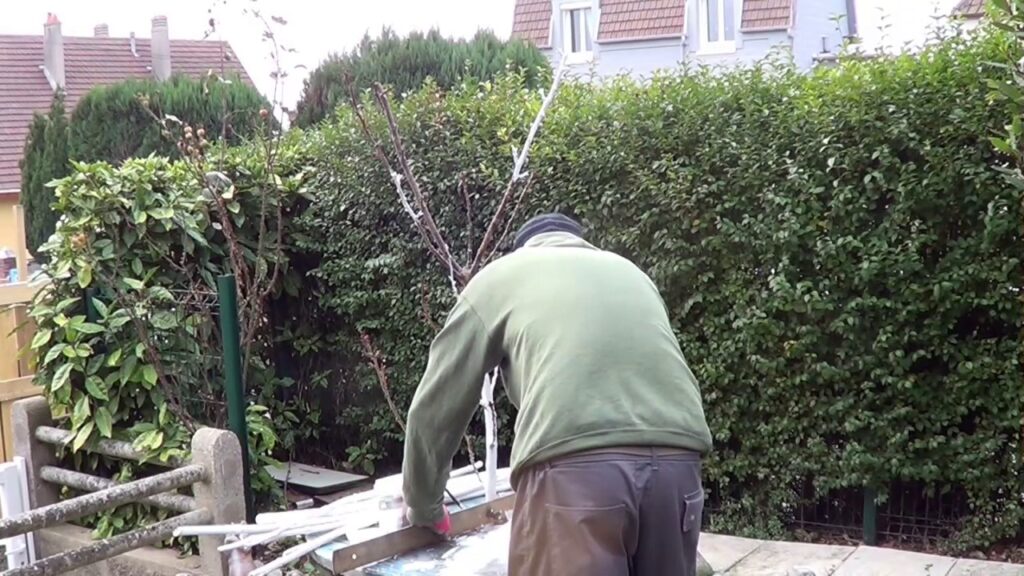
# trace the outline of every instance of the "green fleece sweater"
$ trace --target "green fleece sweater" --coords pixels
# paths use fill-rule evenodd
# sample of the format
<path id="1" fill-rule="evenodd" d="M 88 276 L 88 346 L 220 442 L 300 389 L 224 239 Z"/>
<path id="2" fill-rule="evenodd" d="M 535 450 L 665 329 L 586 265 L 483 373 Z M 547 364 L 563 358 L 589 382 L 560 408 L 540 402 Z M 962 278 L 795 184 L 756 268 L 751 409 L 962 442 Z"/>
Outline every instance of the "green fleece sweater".
<path id="1" fill-rule="evenodd" d="M 656 286 L 638 267 L 620 256 L 596 248 L 574 235 L 556 232 L 535 236 L 525 247 L 485 267 L 465 288 L 430 349 L 428 364 L 408 415 L 403 472 L 405 500 L 414 524 L 431 524 L 442 516 L 443 492 L 460 441 L 477 407 L 485 374 L 496 366 L 501 366 L 510 400 L 518 409 L 511 463 L 513 475 L 524 468 L 563 455 L 591 449 L 622 446 L 652 446 L 675 447 L 707 453 L 713 444 L 704 416 L 698 385 L 682 354 Z"/>

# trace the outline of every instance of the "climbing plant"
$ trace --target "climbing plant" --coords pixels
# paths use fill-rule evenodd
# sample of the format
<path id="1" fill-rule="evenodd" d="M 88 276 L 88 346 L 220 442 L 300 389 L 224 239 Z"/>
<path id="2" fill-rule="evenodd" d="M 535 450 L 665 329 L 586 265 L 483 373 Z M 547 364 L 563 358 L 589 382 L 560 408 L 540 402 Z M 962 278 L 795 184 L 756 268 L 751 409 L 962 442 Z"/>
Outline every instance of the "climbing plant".
<path id="1" fill-rule="evenodd" d="M 39 328 L 32 347 L 40 357 L 36 378 L 44 387 L 53 415 L 75 435 L 69 448 L 77 468 L 102 468 L 124 480 L 140 470 L 132 464 L 106 462 L 94 455 L 87 457 L 82 450 L 105 438 L 129 441 L 155 461 L 186 457 L 192 433 L 201 425 L 226 427 L 220 335 L 217 321 L 216 276 L 227 273 L 239 274 L 241 318 L 262 317 L 263 307 L 285 292 L 297 294 L 298 280 L 286 263 L 281 243 L 283 214 L 302 202 L 306 169 L 301 165 L 302 147 L 291 146 L 276 157 L 277 172 L 270 173 L 258 147 L 230 151 L 218 157 L 217 186 L 207 183 L 206 174 L 195 170 L 201 164 L 157 158 L 133 159 L 116 168 L 106 163 L 74 164 L 75 172 L 56 185 L 56 207 L 64 217 L 56 235 L 42 248 L 49 255 L 51 283 L 37 298 L 30 311 Z M 261 469 L 279 447 L 278 427 L 296 419 L 294 407 L 273 393 L 283 385 L 265 360 L 275 342 L 263 321 L 243 321 L 242 337 L 250 402 L 248 418 L 257 489 L 269 497 L 277 487 Z M 116 514 L 100 524 L 100 528 L 132 528 L 131 523 L 115 523 Z"/>

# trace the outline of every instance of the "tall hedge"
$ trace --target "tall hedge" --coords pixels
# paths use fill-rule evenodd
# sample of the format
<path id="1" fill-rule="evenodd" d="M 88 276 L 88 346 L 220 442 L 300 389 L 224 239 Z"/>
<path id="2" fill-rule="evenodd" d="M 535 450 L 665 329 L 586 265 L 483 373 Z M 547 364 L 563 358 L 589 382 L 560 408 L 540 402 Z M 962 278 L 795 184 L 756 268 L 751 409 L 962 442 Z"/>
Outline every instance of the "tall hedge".
<path id="1" fill-rule="evenodd" d="M 47 258 L 38 248 L 54 233 L 57 217 L 51 207 L 54 200 L 53 190 L 47 184 L 68 174 L 70 169 L 67 153 L 67 122 L 62 94 L 54 96 L 49 112 L 45 114 L 35 113 L 26 141 L 24 154 L 20 164 L 21 172 L 21 202 L 25 211 L 27 248 L 38 261 Z"/>
<path id="2" fill-rule="evenodd" d="M 403 38 L 385 27 L 377 38 L 365 35 L 360 44 L 347 53 L 332 55 L 314 71 L 306 81 L 303 93 L 297 107 L 297 126 L 308 127 L 319 122 L 331 114 L 338 105 L 348 100 L 345 78 L 350 76 L 357 89 L 363 90 L 378 82 L 390 85 L 399 95 L 419 89 L 428 77 L 444 88 L 451 88 L 465 79 L 486 81 L 505 71 L 507 67 L 520 68 L 525 71 L 528 84 L 535 85 L 539 75 L 550 67 L 546 57 L 532 44 L 518 40 L 502 41 L 489 31 L 479 31 L 471 40 L 446 38 L 435 28 L 426 33 L 415 32 Z"/>
<path id="3" fill-rule="evenodd" d="M 918 54 L 847 63 L 806 74 L 766 65 L 726 73 L 707 70 L 659 76 L 641 85 L 624 78 L 597 85 L 569 82 L 559 96 L 534 146 L 528 167 L 534 182 L 519 220 L 542 210 L 560 209 L 583 218 L 593 242 L 633 259 L 660 286 L 683 349 L 699 379 L 717 449 L 706 463 L 706 484 L 721 507 L 712 518 L 717 530 L 775 536 L 788 525 L 809 484 L 825 499 L 835 489 L 873 487 L 884 496 L 892 481 L 920 481 L 936 491 L 962 492 L 970 504 L 948 546 L 958 551 L 1023 536 L 1020 334 L 1024 325 L 1024 268 L 1020 260 L 1022 192 L 997 169 L 1005 163 L 989 139 L 1009 117 L 1003 102 L 989 103 L 987 82 L 1006 73 L 990 62 L 1019 60 L 1021 47 L 1000 35 L 952 40 Z M 451 304 L 446 276 L 428 256 L 350 112 L 340 107 L 338 117 L 300 138 L 278 192 L 309 183 L 310 199 L 290 205 L 282 253 L 288 269 L 260 327 L 268 332 L 252 364 L 248 391 L 268 408 L 291 458 L 307 462 L 393 467 L 399 463 L 402 435 L 360 344 L 366 334 L 383 354 L 391 393 L 404 411 L 422 372 L 433 331 Z M 156 312 L 185 313 L 155 287 L 193 282 L 210 288 L 208 275 L 223 269 L 222 233 L 208 220 L 209 194 L 185 182 L 181 167 L 150 159 L 114 171 L 108 166 L 80 167 L 58 195 L 77 216 L 58 231 L 61 290 L 35 314 L 49 333 L 36 348 L 47 351 L 41 370 L 52 402 L 61 407 L 83 443 L 105 435 L 155 441 L 155 435 L 130 426 L 134 414 L 169 431 L 177 428 L 159 411 L 159 397 L 132 394 L 153 383 L 141 363 L 127 371 L 84 360 L 101 344 L 126 355 L 135 349 L 107 324 L 85 329 L 77 289 L 90 284 L 83 263 L 131 277 L 123 288 L 146 292 Z M 435 217 L 458 252 L 481 233 L 511 170 L 510 148 L 521 145 L 542 96 L 519 73 L 486 83 L 466 82 L 446 91 L 431 83 L 396 104 L 396 115 L 420 184 L 428 191 Z M 97 411 L 110 390 L 135 399 L 134 409 L 123 402 L 115 426 L 89 429 L 77 405 Z M 265 192 L 249 189 L 232 213 L 251 251 Z M 258 151 L 239 149 L 232 178 L 246 180 L 260 165 Z M 506 404 L 501 410 L 506 447 L 514 414 Z M 185 272 L 159 264 L 195 252 L 204 259 L 183 257 Z M 370 115 L 371 128 L 384 138 L 381 117 Z M 140 273 L 129 255 L 145 254 Z M 191 229 L 210 245 L 198 249 Z M 196 333 L 181 341 L 195 347 Z"/>
<path id="4" fill-rule="evenodd" d="M 84 162 L 106 161 L 116 164 L 133 157 L 143 157 L 152 154 L 175 158 L 180 156 L 177 146 L 178 134 L 165 132 L 156 117 L 172 116 L 187 124 L 204 128 L 208 140 L 238 144 L 260 133 L 267 122 L 260 117 L 260 110 L 269 106 L 256 89 L 236 79 L 219 80 L 212 77 L 201 80 L 176 76 L 169 81 L 132 80 L 93 89 L 80 99 L 68 120 L 61 95 L 56 97 L 47 115 L 35 114 L 27 139 L 21 167 L 22 179 L 21 191 L 26 213 L 27 246 L 36 258 L 45 259 L 39 248 L 53 232 L 58 216 L 51 208 L 55 196 L 46 184 L 70 173 L 69 159 Z"/>
<path id="5" fill-rule="evenodd" d="M 178 76 L 164 82 L 149 80 L 130 80 L 108 86 L 95 88 L 79 100 L 72 114 L 69 136 L 70 158 L 84 162 L 103 161 L 118 163 L 133 157 L 143 157 L 153 154 L 175 158 L 179 156 L 175 137 L 164 133 L 154 116 L 173 116 L 185 123 L 203 127 L 211 141 L 225 138 L 228 144 L 237 144 L 258 133 L 265 121 L 260 118 L 260 109 L 269 107 L 266 101 L 255 88 L 237 79 L 223 81 L 213 78 L 196 79 Z"/>
<path id="6" fill-rule="evenodd" d="M 718 529 L 775 535 L 787 524 L 808 483 L 823 497 L 833 489 L 872 487 L 884 494 L 892 481 L 920 481 L 939 491 L 964 491 L 972 512 L 957 525 L 952 547 L 961 549 L 1022 535 L 1020 436 L 1022 384 L 1018 339 L 1022 329 L 1021 194 L 994 168 L 1003 161 L 987 139 L 1006 122 L 1006 111 L 988 102 L 986 80 L 1005 73 L 989 62 L 1020 56 L 1017 46 L 995 36 L 972 42 L 953 40 L 920 53 L 844 64 L 805 75 L 765 65 L 727 73 L 706 70 L 657 77 L 641 85 L 624 78 L 598 86 L 570 83 L 559 97 L 536 143 L 529 164 L 534 183 L 521 218 L 545 209 L 561 209 L 583 217 L 596 244 L 623 253 L 649 272 L 665 296 L 679 339 L 700 381 L 717 450 L 707 463 L 707 483 L 723 508 L 714 516 Z M 303 327 L 319 337 L 311 354 L 349 361 L 326 372 L 339 389 L 333 401 L 337 441 L 395 462 L 402 434 L 389 416 L 376 380 L 359 355 L 359 332 L 368 332 L 387 357 L 392 391 L 405 408 L 423 368 L 432 331 L 423 320 L 425 299 L 437 323 L 449 305 L 444 275 L 427 256 L 350 114 L 344 111 L 315 135 L 320 183 L 316 200 L 302 218 L 308 239 L 301 245 L 314 255 L 309 286 L 323 310 Z M 511 168 L 510 146 L 520 144 L 541 97 L 513 76 L 483 87 L 465 86 L 443 96 L 433 85 L 401 102 L 396 113 L 416 170 L 442 226 L 455 236 L 453 250 L 463 250 L 470 229 L 477 237 Z M 466 179 L 477 218 L 468 226 L 459 183 Z"/>

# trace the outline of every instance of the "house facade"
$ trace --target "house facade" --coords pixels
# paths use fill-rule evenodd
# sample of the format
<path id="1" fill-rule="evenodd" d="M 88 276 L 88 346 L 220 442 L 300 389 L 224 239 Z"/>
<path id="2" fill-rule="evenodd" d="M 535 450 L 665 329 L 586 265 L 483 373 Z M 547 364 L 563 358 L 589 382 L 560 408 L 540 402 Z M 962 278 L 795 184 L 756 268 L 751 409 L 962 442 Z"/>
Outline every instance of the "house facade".
<path id="1" fill-rule="evenodd" d="M 657 70 L 673 68 L 684 62 L 718 65 L 742 65 L 761 60 L 776 50 L 787 52 L 799 68 L 808 69 L 819 61 L 833 58 L 846 38 L 857 36 L 854 0 L 516 0 L 512 36 L 533 42 L 557 65 L 563 58 L 579 72 L 594 71 L 600 78 L 625 73 L 638 77 L 647 76 Z"/>
<path id="2" fill-rule="evenodd" d="M 167 18 L 159 15 L 152 20 L 151 38 L 112 38 L 106 25 L 96 25 L 93 37 L 64 37 L 60 20 L 51 14 L 44 25 L 43 35 L 0 35 L 0 251 L 17 245 L 14 208 L 19 202 L 21 178 L 19 165 L 34 112 L 48 112 L 55 92 L 59 90 L 64 93 L 66 110 L 70 114 L 81 97 L 94 87 L 112 84 L 128 79 L 153 78 L 164 81 L 176 73 L 200 78 L 211 70 L 239 76 L 251 84 L 250 78 L 229 44 L 217 41 L 170 40 Z"/>
<path id="3" fill-rule="evenodd" d="M 952 13 L 954 17 L 962 19 L 963 24 L 966 29 L 972 29 L 978 26 L 985 15 L 985 6 L 986 0 L 960 0 L 954 8 Z"/>

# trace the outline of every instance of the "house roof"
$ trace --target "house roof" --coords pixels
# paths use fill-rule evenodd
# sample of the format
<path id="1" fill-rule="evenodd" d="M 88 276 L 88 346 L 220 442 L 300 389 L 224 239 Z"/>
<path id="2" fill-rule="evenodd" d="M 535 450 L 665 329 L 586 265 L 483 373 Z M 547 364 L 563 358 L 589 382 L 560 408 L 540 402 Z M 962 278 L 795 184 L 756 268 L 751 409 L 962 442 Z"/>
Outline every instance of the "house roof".
<path id="1" fill-rule="evenodd" d="M 596 41 L 601 42 L 615 42 L 673 37 L 682 37 L 685 31 L 686 0 L 600 0 L 600 19 Z M 552 0 L 516 0 L 512 36 L 528 40 L 543 48 L 550 47 L 550 29 L 552 14 Z M 786 29 L 792 26 L 795 0 L 744 0 L 740 29 L 749 31 Z"/>
<path id="2" fill-rule="evenodd" d="M 681 0 L 602 0 L 599 26 L 597 38 L 597 42 L 609 42 L 682 36 L 684 29 L 685 2 Z"/>
<path id="3" fill-rule="evenodd" d="M 550 47 L 550 29 L 552 14 L 552 0 L 516 0 L 513 21 L 512 37 L 527 40 L 542 48 Z"/>
<path id="4" fill-rule="evenodd" d="M 741 23 L 741 30 L 748 31 L 788 29 L 792 26 L 795 4 L 795 0 L 744 0 Z"/>
<path id="5" fill-rule="evenodd" d="M 34 112 L 43 112 L 49 109 L 54 94 L 42 68 L 44 53 L 42 36 L 0 35 L 0 194 L 16 192 L 20 189 L 20 161 Z M 150 40 L 135 39 L 136 51 L 132 54 L 130 38 L 78 37 L 64 36 L 66 110 L 71 111 L 82 96 L 95 86 L 113 84 L 128 78 L 152 78 Z M 172 73 L 198 77 L 211 70 L 239 75 L 246 83 L 252 81 L 227 42 L 212 41 L 171 40 Z"/>
<path id="6" fill-rule="evenodd" d="M 985 0 L 960 0 L 954 9 L 952 14 L 969 17 L 979 17 L 984 15 L 985 11 Z"/>

